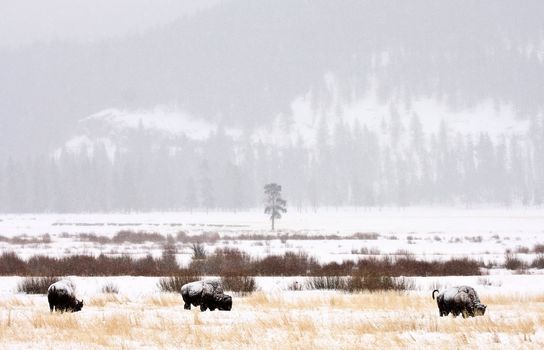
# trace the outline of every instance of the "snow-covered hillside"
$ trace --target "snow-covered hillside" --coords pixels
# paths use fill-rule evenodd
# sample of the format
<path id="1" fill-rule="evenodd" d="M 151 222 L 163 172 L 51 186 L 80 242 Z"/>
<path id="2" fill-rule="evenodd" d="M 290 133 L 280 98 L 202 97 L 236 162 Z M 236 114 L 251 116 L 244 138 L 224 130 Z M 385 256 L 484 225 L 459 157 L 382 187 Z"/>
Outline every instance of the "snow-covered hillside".
<path id="1" fill-rule="evenodd" d="M 205 140 L 222 128 L 224 133 L 236 140 L 245 137 L 256 143 L 262 143 L 273 146 L 284 147 L 299 143 L 309 148 L 316 148 L 318 130 L 324 123 L 330 130 L 339 122 L 351 127 L 357 124 L 381 135 L 381 143 L 390 143 L 390 135 L 385 130 L 398 120 L 400 129 L 408 130 L 411 126 L 413 118 L 417 118 L 425 134 L 438 133 L 442 123 L 446 125 L 451 136 L 458 134 L 475 137 L 481 134 L 488 134 L 495 140 L 502 136 L 525 136 L 528 130 L 529 120 L 519 120 L 510 105 L 498 106 L 489 100 L 470 107 L 454 110 L 446 104 L 431 98 L 423 98 L 405 102 L 381 102 L 375 93 L 349 104 L 342 104 L 335 96 L 334 78 L 329 87 L 333 102 L 332 106 L 325 109 L 317 109 L 313 106 L 311 92 L 292 101 L 290 112 L 277 115 L 271 124 L 248 129 L 231 126 L 225 128 L 221 122 L 213 122 L 187 113 L 177 107 L 160 105 L 148 110 L 123 110 L 115 108 L 105 109 L 80 120 L 77 130 L 64 144 L 64 149 L 79 153 L 83 147 L 91 152 L 95 144 L 104 144 L 112 155 L 115 149 L 126 147 L 126 132 L 142 129 L 157 139 L 172 139 L 183 137 L 193 140 Z"/>

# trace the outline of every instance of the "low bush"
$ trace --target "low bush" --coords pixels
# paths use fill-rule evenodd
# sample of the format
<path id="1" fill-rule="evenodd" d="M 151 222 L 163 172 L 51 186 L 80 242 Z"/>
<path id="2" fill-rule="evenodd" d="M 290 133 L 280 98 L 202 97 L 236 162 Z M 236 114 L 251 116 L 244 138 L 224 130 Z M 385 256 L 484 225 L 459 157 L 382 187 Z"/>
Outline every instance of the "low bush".
<path id="1" fill-rule="evenodd" d="M 306 282 L 306 289 L 323 290 L 339 290 L 352 293 L 366 291 L 374 292 L 375 291 L 386 291 L 390 290 L 399 291 L 413 290 L 415 286 L 413 282 L 403 277 L 396 278 L 388 276 L 382 276 L 371 274 L 366 275 L 355 275 L 347 277 L 335 276 L 324 276 L 310 277 Z"/>
<path id="2" fill-rule="evenodd" d="M 380 276 L 369 274 L 371 275 L 359 276 L 352 276 L 348 278 L 345 290 L 349 292 L 354 292 L 371 291 L 369 292 L 394 290 L 395 291 L 405 291 L 414 289 L 414 283 L 402 277 L 396 278 L 388 276 Z"/>
<path id="3" fill-rule="evenodd" d="M 194 274 L 189 273 L 185 274 L 181 274 L 174 276 L 166 277 L 159 279 L 158 287 L 161 292 L 180 293 L 181 287 L 185 284 L 196 281 L 200 280 L 201 276 Z"/>
<path id="4" fill-rule="evenodd" d="M 533 252 L 536 253 L 540 254 L 544 254 L 544 244 L 535 244 L 533 248 Z"/>
<path id="5" fill-rule="evenodd" d="M 156 242 L 162 242 L 166 240 L 165 236 L 158 233 L 152 232 L 148 232 L 138 231 L 138 232 L 127 230 L 121 230 L 110 240 L 114 243 L 122 243 L 126 242 L 133 243 Z"/>
<path id="6" fill-rule="evenodd" d="M 345 277 L 337 276 L 316 276 L 306 279 L 305 285 L 306 289 L 315 290 L 346 290 L 348 285 Z"/>
<path id="7" fill-rule="evenodd" d="M 0 242 L 5 242 L 11 244 L 17 245 L 34 244 L 46 244 L 51 243 L 51 239 L 50 235 L 46 233 L 47 234 L 44 234 L 39 237 L 28 237 L 25 235 L 21 235 L 10 238 L 3 236 L 0 235 Z"/>
<path id="8" fill-rule="evenodd" d="M 526 254 L 530 253 L 530 249 L 528 247 L 522 246 L 517 246 L 515 250 L 516 253 Z"/>
<path id="9" fill-rule="evenodd" d="M 420 260 L 412 255 L 399 255 L 365 256 L 360 259 L 340 262 L 320 263 L 316 258 L 304 253 L 287 252 L 281 255 L 270 255 L 254 259 L 248 254 L 235 248 L 219 248 L 202 259 L 193 259 L 187 269 L 196 275 L 219 276 L 348 276 L 354 274 L 365 276 L 371 275 L 397 277 L 402 276 L 454 276 L 481 275 L 480 269 L 486 267 L 485 262 L 464 258 L 451 258 L 447 260 Z M 155 258 L 150 255 L 142 258 L 134 258 L 129 256 L 85 255 L 72 255 L 59 258 L 36 255 L 25 261 L 13 253 L 3 253 L 0 257 L 0 275 L 38 276 L 57 275 L 102 276 L 136 275 L 141 276 L 175 276 L 186 272 L 176 263 L 175 250 L 171 251 L 165 248 L 162 257 Z"/>
<path id="10" fill-rule="evenodd" d="M 152 232 L 136 231 L 128 230 L 122 230 L 118 232 L 111 238 L 101 235 L 97 235 L 93 233 L 82 233 L 78 235 L 78 239 L 82 241 L 86 241 L 101 244 L 112 244 L 110 243 L 118 244 L 127 243 L 142 244 L 148 242 L 164 242 L 166 239 L 166 237 L 158 233 Z"/>
<path id="11" fill-rule="evenodd" d="M 504 266 L 506 269 L 513 270 L 519 270 L 524 269 L 527 267 L 525 263 L 514 255 L 510 253 L 506 253 Z"/>
<path id="12" fill-rule="evenodd" d="M 244 295 L 249 294 L 257 290 L 256 282 L 254 277 L 250 276 L 225 276 L 220 278 L 223 286 L 224 291 L 228 291 L 238 293 Z"/>
<path id="13" fill-rule="evenodd" d="M 544 269 L 544 254 L 540 254 L 532 261 L 531 266 L 533 268 L 540 269 Z"/>
<path id="14" fill-rule="evenodd" d="M 47 291 L 50 285 L 60 280 L 58 277 L 27 277 L 22 279 L 18 284 L 17 288 L 17 292 L 21 293 L 32 294 L 47 294 Z"/>
<path id="15" fill-rule="evenodd" d="M 191 248 L 193 253 L 192 255 L 192 259 L 195 260 L 205 259 L 206 257 L 206 250 L 203 244 L 199 242 L 196 242 L 192 244 Z"/>
<path id="16" fill-rule="evenodd" d="M 176 241 L 184 243 L 200 243 L 204 242 L 206 243 L 213 244 L 217 242 L 217 241 L 221 239 L 220 235 L 216 232 L 204 232 L 200 234 L 194 235 L 189 235 L 182 231 L 179 231 L 176 236 Z"/>

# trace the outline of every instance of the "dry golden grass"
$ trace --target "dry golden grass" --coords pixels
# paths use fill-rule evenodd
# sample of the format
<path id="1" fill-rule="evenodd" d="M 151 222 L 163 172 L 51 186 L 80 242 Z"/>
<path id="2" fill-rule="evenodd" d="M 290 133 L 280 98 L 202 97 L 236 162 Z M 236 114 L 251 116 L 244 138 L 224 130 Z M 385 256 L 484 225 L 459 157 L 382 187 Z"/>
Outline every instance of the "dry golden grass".
<path id="1" fill-rule="evenodd" d="M 0 349 L 16 346 L 62 349 L 87 349 L 100 348 L 133 349 L 141 345 L 149 348 L 258 349 L 303 349 L 420 348 L 424 346 L 445 349 L 467 348 L 472 349 L 531 348 L 538 349 L 544 347 L 544 296 L 499 295 L 481 298 L 489 306 L 486 316 L 466 319 L 439 316 L 435 301 L 428 296 L 394 293 L 357 294 L 293 292 L 271 296 L 260 292 L 244 298 L 236 298 L 231 312 L 200 312 L 196 307 L 189 311 L 183 309 L 183 303 L 179 295 L 167 294 L 147 297 L 127 303 L 108 295 L 102 295 L 92 299 L 82 312 L 71 314 L 49 313 L 46 300 L 37 297 L 0 300 L 1 304 L 10 306 L 0 311 Z"/>
<path id="2" fill-rule="evenodd" d="M 98 307 L 103 307 L 107 305 L 112 303 L 115 304 L 123 304 L 129 302 L 128 298 L 125 297 L 117 294 L 111 293 L 104 293 L 106 294 L 102 294 L 92 297 L 88 302 L 87 301 L 85 306 Z"/>
<path id="3" fill-rule="evenodd" d="M 31 299 L 23 297 L 16 296 L 12 296 L 5 299 L 0 299 L 0 308 L 3 309 L 7 309 L 17 307 L 26 307 L 33 306 L 35 302 Z"/>
<path id="4" fill-rule="evenodd" d="M 172 307 L 176 306 L 183 305 L 183 301 L 181 295 L 178 293 L 161 293 L 161 294 L 148 297 L 144 301 L 145 304 L 150 305 L 156 307 Z"/>

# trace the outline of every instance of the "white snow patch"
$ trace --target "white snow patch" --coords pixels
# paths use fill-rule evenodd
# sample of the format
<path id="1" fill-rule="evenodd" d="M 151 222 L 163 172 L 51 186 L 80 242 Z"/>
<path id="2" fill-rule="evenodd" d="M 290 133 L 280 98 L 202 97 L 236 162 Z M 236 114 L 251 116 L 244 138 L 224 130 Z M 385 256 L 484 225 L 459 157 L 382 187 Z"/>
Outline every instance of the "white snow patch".
<path id="1" fill-rule="evenodd" d="M 161 131 L 174 134 L 183 134 L 193 139 L 205 139 L 216 129 L 215 125 L 193 116 L 180 110 L 163 106 L 157 106 L 151 110 L 143 110 L 131 111 L 112 108 L 101 111 L 81 120 L 81 123 L 92 121 L 101 121 L 106 123 L 115 129 L 137 128 L 141 127 L 145 129 L 149 129 Z"/>

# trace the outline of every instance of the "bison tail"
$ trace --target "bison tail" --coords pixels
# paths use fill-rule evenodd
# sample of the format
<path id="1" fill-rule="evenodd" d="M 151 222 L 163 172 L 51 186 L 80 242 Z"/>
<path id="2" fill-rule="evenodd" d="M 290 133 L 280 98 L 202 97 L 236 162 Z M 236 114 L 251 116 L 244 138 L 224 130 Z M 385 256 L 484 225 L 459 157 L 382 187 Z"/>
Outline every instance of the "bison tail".
<path id="1" fill-rule="evenodd" d="M 440 291 L 438 289 L 434 289 L 436 290 L 433 290 L 432 295 L 433 301 L 435 298 L 435 293 Z"/>

